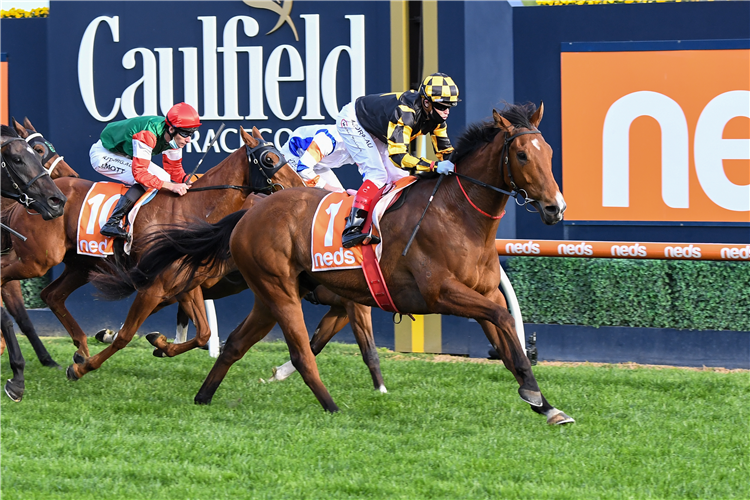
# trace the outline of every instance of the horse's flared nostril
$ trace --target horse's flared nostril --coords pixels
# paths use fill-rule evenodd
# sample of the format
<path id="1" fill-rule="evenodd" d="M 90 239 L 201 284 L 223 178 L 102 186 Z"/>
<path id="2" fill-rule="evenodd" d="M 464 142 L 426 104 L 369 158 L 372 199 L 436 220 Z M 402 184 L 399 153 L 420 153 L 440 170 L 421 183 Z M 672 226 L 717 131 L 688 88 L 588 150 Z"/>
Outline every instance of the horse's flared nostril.
<path id="1" fill-rule="evenodd" d="M 556 205 L 549 205 L 544 207 L 545 213 L 548 215 L 553 216 L 557 216 L 560 212 L 560 208 Z"/>

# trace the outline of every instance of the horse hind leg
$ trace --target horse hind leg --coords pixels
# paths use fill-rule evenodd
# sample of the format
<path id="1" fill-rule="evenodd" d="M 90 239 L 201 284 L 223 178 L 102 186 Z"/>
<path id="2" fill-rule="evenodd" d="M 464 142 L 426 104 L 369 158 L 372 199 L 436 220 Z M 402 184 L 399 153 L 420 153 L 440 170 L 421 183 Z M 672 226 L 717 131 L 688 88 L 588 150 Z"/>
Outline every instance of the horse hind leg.
<path id="1" fill-rule="evenodd" d="M 38 335 L 33 324 L 30 319 L 24 305 L 20 281 L 11 281 L 3 285 L 2 290 L 2 299 L 7 310 L 17 323 L 21 332 L 25 334 L 36 354 L 38 359 L 43 366 L 54 368 L 61 369 L 60 365 L 56 363 L 47 350 Z"/>
<path id="2" fill-rule="evenodd" d="M 276 324 L 276 320 L 262 301 L 256 298 L 252 311 L 230 334 L 223 349 L 206 378 L 194 399 L 195 404 L 210 404 L 213 396 L 232 365 L 243 357 L 252 346 L 266 336 Z"/>
<path id="3" fill-rule="evenodd" d="M 382 394 L 387 392 L 380 368 L 380 363 L 374 339 L 371 316 L 371 308 L 348 300 L 346 305 L 348 316 L 351 322 L 352 330 L 359 346 L 365 363 L 370 371 L 375 389 L 379 390 Z"/>
<path id="4" fill-rule="evenodd" d="M 332 338 L 337 333 L 350 321 L 344 309 L 340 307 L 332 307 L 320 321 L 310 342 L 310 346 L 313 354 L 317 356 Z M 273 377 L 267 381 L 283 381 L 297 371 L 290 359 L 282 365 L 273 368 Z"/>
<path id="5" fill-rule="evenodd" d="M 179 343 L 170 343 L 164 335 L 154 333 L 147 335 L 147 340 L 160 351 L 154 355 L 160 356 L 161 352 L 167 357 L 171 357 L 176 356 L 197 347 L 202 347 L 206 345 L 210 337 L 211 332 L 207 317 L 201 287 L 196 287 L 179 299 L 179 307 L 193 322 L 196 326 L 196 336 L 192 339 L 188 341 Z"/>
<path id="6" fill-rule="evenodd" d="M 174 343 L 183 343 L 187 341 L 187 337 L 189 320 L 188 314 L 184 311 L 181 305 L 178 306 L 176 325 L 176 333 Z"/>
<path id="7" fill-rule="evenodd" d="M 0 328 L 2 332 L 2 336 L 5 340 L 9 356 L 10 365 L 13 373 L 13 377 L 7 381 L 4 390 L 8 397 L 15 402 L 21 401 L 25 391 L 24 370 L 25 366 L 25 362 L 13 328 L 12 318 L 3 307 L 1 311 Z"/>
<path id="8" fill-rule="evenodd" d="M 89 267 L 74 269 L 67 264 L 62 274 L 43 290 L 40 295 L 41 299 L 46 303 L 64 327 L 71 337 L 75 346 L 77 347 L 77 354 L 74 358 L 81 357 L 84 359 L 89 357 L 89 352 L 86 335 L 66 307 L 65 302 L 69 295 L 79 288 L 88 283 Z"/>

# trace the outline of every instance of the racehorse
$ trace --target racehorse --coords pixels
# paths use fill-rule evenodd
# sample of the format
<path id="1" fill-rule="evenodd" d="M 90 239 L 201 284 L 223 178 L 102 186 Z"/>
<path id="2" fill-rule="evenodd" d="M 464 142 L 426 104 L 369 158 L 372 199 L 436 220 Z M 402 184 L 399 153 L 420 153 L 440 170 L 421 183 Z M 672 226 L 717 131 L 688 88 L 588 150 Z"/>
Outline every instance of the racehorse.
<path id="1" fill-rule="evenodd" d="M 52 358 L 41 341 L 29 317 L 24 304 L 20 281 L 11 281 L 2 287 L 2 299 L 5 306 L 31 344 L 39 360 L 43 366 L 61 368 Z M 13 126 L 16 131 L 32 148 L 37 154 L 52 179 L 63 177 L 80 177 L 57 152 L 54 146 L 38 132 L 28 118 L 24 118 L 23 126 L 13 118 Z M 14 200 L 2 197 L 2 213 L 6 214 L 16 207 L 23 209 Z M 11 252 L 7 258 L 8 262 L 14 260 L 15 256 L 9 241 L 3 243 L 3 253 Z M 10 235 L 4 232 L 3 237 Z"/>
<path id="2" fill-rule="evenodd" d="M 543 222 L 552 225 L 562 220 L 566 205 L 551 171 L 552 150 L 538 130 L 544 107 L 512 105 L 500 112 L 493 110 L 493 121 L 470 126 L 460 139 L 454 158 L 457 172 L 443 183 L 407 254 L 401 256 L 420 214 L 440 180 L 430 179 L 416 182 L 403 207 L 382 218 L 381 233 L 384 242 L 380 267 L 396 308 L 401 312 L 450 314 L 476 319 L 518 384 L 520 397 L 552 424 L 573 423 L 573 419 L 550 404 L 542 394 L 515 331 L 514 322 L 499 287 L 500 271 L 494 237 L 508 197 L 537 209 Z M 256 296 L 254 307 L 243 323 L 230 335 L 223 350 L 194 399 L 197 404 L 208 404 L 229 369 L 278 322 L 285 336 L 293 364 L 325 410 L 332 412 L 339 410 L 319 376 L 315 358 L 309 346 L 298 292 L 303 276 L 312 276 L 311 233 L 312 217 L 325 193 L 295 188 L 259 201 L 245 213 L 232 214 L 216 224 L 198 223 L 187 232 L 185 226 L 167 231 L 161 236 L 187 250 L 180 266 L 189 274 L 211 262 L 220 264 L 232 258 Z M 314 279 L 342 297 L 371 306 L 376 305 L 361 270 L 314 273 Z"/>
<path id="3" fill-rule="evenodd" d="M 0 132 L 1 139 L 0 148 L 2 163 L 1 185 L 2 197 L 8 197 L 22 204 L 28 209 L 36 210 L 46 221 L 61 216 L 66 202 L 66 197 L 54 183 L 34 151 L 18 133 L 6 125 L 2 125 Z M 6 394 L 14 401 L 21 401 L 25 388 L 23 371 L 26 366 L 7 312 L 2 308 L 0 326 L 8 350 L 13 376 L 5 385 Z M 14 230 L 3 223 L 3 228 L 12 231 Z M 19 237 L 25 237 L 19 233 Z"/>
<path id="4" fill-rule="evenodd" d="M 186 195 L 182 197 L 160 191 L 149 203 L 141 207 L 135 227 L 130 259 L 136 260 L 143 247 L 140 242 L 159 225 L 171 221 L 189 221 L 195 219 L 214 221 L 240 208 L 250 192 L 269 192 L 284 186 L 303 186 L 303 182 L 296 172 L 280 160 L 280 155 L 270 143 L 265 142 L 255 127 L 251 136 L 241 128 L 240 133 L 245 146 L 237 150 L 195 182 Z M 89 274 L 102 264 L 102 258 L 77 255 L 76 238 L 79 214 L 86 194 L 92 185 L 90 180 L 63 178 L 55 181 L 70 200 L 69 207 L 62 219 L 46 222 L 37 221 L 18 211 L 12 214 L 11 221 L 16 229 L 28 233 L 28 241 L 13 240 L 13 247 L 20 258 L 5 267 L 0 283 L 40 276 L 55 265 L 64 262 L 65 268 L 61 275 L 41 292 L 41 296 L 72 337 L 77 349 L 74 360 L 88 359 L 89 353 L 86 335 L 64 305 L 69 294 L 89 281 Z M 202 335 L 209 331 L 202 302 L 194 292 L 178 298 L 182 307 L 186 310 Z M 134 330 L 129 335 L 122 331 L 117 340 L 97 361 L 101 361 L 126 344 L 134 334 Z M 140 307 L 137 303 L 132 306 L 129 314 L 136 314 Z"/>

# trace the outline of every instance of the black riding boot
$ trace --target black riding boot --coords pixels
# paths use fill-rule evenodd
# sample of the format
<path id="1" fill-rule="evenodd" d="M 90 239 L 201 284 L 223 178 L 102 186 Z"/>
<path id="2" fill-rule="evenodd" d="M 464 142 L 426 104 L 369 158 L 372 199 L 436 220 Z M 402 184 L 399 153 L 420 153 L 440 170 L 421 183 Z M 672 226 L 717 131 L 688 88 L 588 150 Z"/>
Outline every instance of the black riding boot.
<path id="1" fill-rule="evenodd" d="M 369 212 L 363 209 L 353 207 L 349 216 L 347 219 L 346 225 L 342 235 L 342 246 L 345 248 L 350 248 L 362 243 L 366 239 L 370 236 L 371 240 L 367 244 L 376 244 L 380 243 L 380 238 L 366 233 L 362 234 L 362 229 L 367 218 Z"/>
<path id="2" fill-rule="evenodd" d="M 145 188 L 138 184 L 134 184 L 128 190 L 118 201 L 112 214 L 100 231 L 103 236 L 114 238 L 122 238 L 127 241 L 129 238 L 129 234 L 122 226 L 122 222 L 135 203 L 145 192 Z"/>

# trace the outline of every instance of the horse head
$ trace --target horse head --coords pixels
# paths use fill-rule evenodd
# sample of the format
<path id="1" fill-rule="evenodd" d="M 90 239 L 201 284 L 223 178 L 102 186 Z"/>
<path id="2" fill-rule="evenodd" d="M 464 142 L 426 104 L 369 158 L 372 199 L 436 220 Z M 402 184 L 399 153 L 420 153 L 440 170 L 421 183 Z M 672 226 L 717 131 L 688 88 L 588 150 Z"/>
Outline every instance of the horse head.
<path id="1" fill-rule="evenodd" d="M 19 136 L 25 140 L 39 156 L 42 163 L 52 179 L 63 177 L 70 177 L 79 178 L 79 175 L 64 161 L 64 157 L 59 155 L 56 151 L 55 147 L 38 132 L 28 118 L 24 118 L 24 124 L 22 125 L 13 118 L 13 125 Z"/>
<path id="2" fill-rule="evenodd" d="M 52 180 L 34 150 L 10 127 L 3 125 L 1 134 L 2 142 L 0 149 L 2 156 L 2 195 L 16 200 L 26 206 L 39 212 L 46 221 L 63 215 L 64 206 L 67 200 L 65 196 Z"/>
<path id="3" fill-rule="evenodd" d="M 303 181 L 295 171 L 290 167 L 281 153 L 272 142 L 265 141 L 257 128 L 253 127 L 251 136 L 240 126 L 240 133 L 245 146 L 247 158 L 249 163 L 251 178 L 251 185 L 254 192 L 268 194 L 289 187 L 301 187 L 305 185 Z"/>
<path id="4" fill-rule="evenodd" d="M 523 203 L 516 200 L 519 205 L 531 204 L 538 211 L 543 222 L 549 225 L 555 224 L 562 220 L 566 204 L 552 173 L 552 149 L 545 140 L 538 128 L 542 118 L 544 108 L 543 103 L 531 114 L 532 107 L 516 106 L 510 107 L 516 114 L 493 110 L 494 125 L 505 134 L 498 134 L 494 140 L 502 143 L 500 167 L 504 182 L 514 191 L 524 198 Z M 518 109 L 526 110 L 527 117 L 517 116 Z"/>

